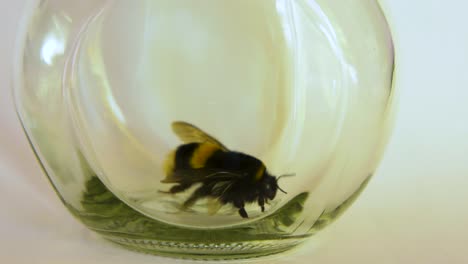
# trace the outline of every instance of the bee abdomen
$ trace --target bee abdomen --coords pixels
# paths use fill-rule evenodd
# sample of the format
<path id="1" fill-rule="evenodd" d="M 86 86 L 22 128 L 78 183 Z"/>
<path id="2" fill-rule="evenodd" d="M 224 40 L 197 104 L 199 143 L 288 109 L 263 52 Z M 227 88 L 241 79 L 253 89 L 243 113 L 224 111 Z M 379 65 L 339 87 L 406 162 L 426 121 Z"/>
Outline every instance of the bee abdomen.
<path id="1" fill-rule="evenodd" d="M 221 151 L 219 147 L 215 145 L 208 143 L 190 143 L 179 146 L 175 151 L 168 154 L 166 159 L 164 163 L 164 170 L 166 175 L 170 175 L 174 170 L 179 169 L 196 169 L 205 167 L 207 162 L 212 156 L 212 155 L 218 151 Z"/>
<path id="2" fill-rule="evenodd" d="M 207 162 L 217 151 L 221 151 L 219 147 L 215 145 L 208 143 L 204 143 L 202 144 L 198 144 L 198 145 L 194 150 L 192 153 L 190 160 L 190 164 L 191 168 L 195 168 L 196 169 L 205 167 Z"/>
<path id="3" fill-rule="evenodd" d="M 165 160 L 163 164 L 163 168 L 166 175 L 171 175 L 175 168 L 175 163 L 176 151 L 174 150 L 167 155 Z"/>

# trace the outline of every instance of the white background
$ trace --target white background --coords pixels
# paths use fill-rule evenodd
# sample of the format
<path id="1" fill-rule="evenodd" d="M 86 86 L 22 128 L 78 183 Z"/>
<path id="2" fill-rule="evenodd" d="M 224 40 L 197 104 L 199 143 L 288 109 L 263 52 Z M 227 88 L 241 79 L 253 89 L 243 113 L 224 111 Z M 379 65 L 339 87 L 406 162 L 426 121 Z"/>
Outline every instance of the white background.
<path id="1" fill-rule="evenodd" d="M 382 0 L 382 5 L 393 31 L 397 57 L 396 87 L 399 91 L 398 117 L 394 132 L 383 161 L 376 175 L 354 205 L 336 222 L 299 249 L 279 257 L 253 261 L 262 263 L 468 263 L 468 100 L 468 0 Z M 0 263 L 113 263 L 190 263 L 186 261 L 168 259 L 130 252 L 113 246 L 89 232 L 69 214 L 59 201 L 40 169 L 28 145 L 15 115 L 10 92 L 10 73 L 16 29 L 25 0 L 0 0 Z"/>

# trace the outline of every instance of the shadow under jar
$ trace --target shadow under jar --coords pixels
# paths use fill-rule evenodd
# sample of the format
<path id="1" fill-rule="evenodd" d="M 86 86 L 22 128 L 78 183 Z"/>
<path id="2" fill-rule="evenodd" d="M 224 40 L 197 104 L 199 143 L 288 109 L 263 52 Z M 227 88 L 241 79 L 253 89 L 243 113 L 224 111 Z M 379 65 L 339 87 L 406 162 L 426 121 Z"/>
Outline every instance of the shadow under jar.
<path id="1" fill-rule="evenodd" d="M 282 0 L 190 1 L 141 0 L 137 1 L 45 0 L 32 1 L 23 23 L 15 65 L 15 98 L 18 113 L 31 145 L 58 195 L 72 214 L 90 229 L 127 248 L 154 254 L 188 258 L 225 259 L 255 257 L 284 251 L 299 244 L 338 217 L 356 198 L 373 174 L 382 155 L 392 124 L 394 91 L 392 87 L 394 56 L 391 34 L 377 1 Z"/>

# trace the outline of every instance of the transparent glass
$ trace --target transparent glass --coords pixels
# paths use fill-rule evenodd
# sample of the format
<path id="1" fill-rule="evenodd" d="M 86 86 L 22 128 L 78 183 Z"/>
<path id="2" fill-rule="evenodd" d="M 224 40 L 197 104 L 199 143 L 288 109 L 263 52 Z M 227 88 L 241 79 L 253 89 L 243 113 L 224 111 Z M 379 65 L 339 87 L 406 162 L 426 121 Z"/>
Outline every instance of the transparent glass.
<path id="1" fill-rule="evenodd" d="M 353 202 L 373 174 L 381 157 L 392 126 L 394 53 L 389 27 L 376 1 L 282 0 L 183 1 L 147 0 L 134 1 L 101 0 L 45 0 L 31 2 L 22 31 L 15 66 L 15 97 L 18 113 L 31 145 L 58 195 L 71 213 L 89 228 L 109 240 L 134 250 L 163 255 L 192 258 L 221 259 L 254 257 L 280 252 L 299 244 L 329 224 Z"/>

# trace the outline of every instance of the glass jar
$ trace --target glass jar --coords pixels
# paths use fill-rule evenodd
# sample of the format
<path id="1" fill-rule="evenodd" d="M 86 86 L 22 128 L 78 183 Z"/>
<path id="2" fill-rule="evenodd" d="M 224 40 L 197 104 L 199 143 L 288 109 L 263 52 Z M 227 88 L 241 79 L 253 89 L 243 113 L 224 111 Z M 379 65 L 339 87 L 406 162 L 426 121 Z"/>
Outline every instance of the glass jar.
<path id="1" fill-rule="evenodd" d="M 15 68 L 15 100 L 20 119 L 37 157 L 57 194 L 72 214 L 90 229 L 107 239 L 130 249 L 162 255 L 191 258 L 222 259 L 255 257 L 284 251 L 299 244 L 332 222 L 354 201 L 372 176 L 382 155 L 392 125 L 394 52 L 388 25 L 376 1 L 281 0 L 255 1 L 248 0 L 224 1 L 211 0 L 189 1 L 142 0 L 138 1 L 88 0 L 76 1 L 44 0 L 31 2 L 21 33 Z"/>

